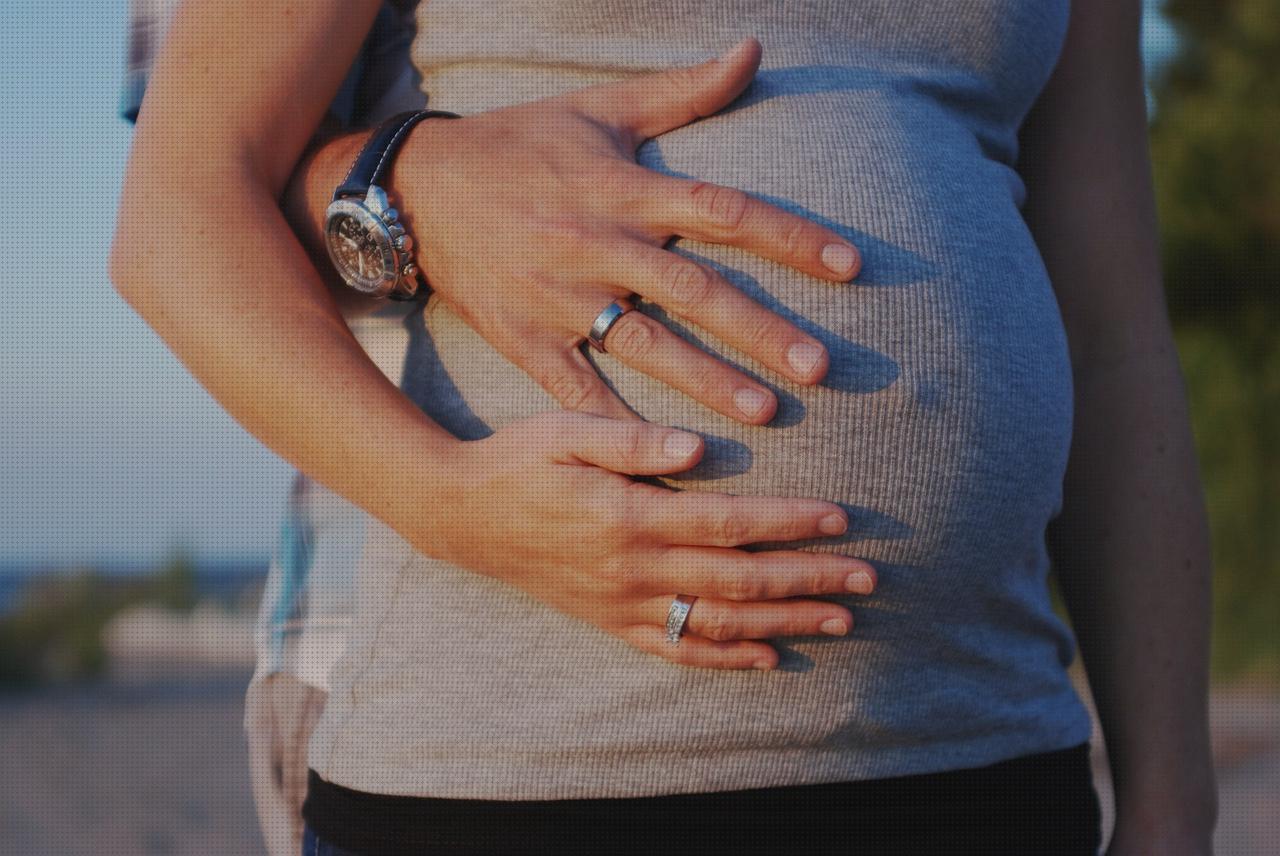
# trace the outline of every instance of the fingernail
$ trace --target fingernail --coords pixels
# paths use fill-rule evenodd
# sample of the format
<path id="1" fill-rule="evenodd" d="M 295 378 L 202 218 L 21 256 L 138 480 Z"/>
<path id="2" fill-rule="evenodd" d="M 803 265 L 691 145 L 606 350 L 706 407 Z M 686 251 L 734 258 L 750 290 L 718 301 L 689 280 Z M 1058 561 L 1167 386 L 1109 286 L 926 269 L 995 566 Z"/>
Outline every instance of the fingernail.
<path id="1" fill-rule="evenodd" d="M 836 618 L 825 620 L 820 626 L 822 632 L 829 635 L 841 636 L 846 634 L 847 630 L 847 625 L 843 620 Z"/>
<path id="2" fill-rule="evenodd" d="M 825 246 L 820 254 L 823 262 L 832 272 L 842 275 L 848 274 L 852 269 L 857 258 L 854 250 L 846 245 L 833 243 Z"/>
<path id="3" fill-rule="evenodd" d="M 788 362 L 797 373 L 806 376 L 810 374 L 819 361 L 822 355 L 822 348 L 817 345 L 806 343 L 796 343 L 789 347 L 787 351 Z"/>
<path id="4" fill-rule="evenodd" d="M 843 515 L 833 513 L 822 518 L 819 522 L 819 530 L 825 534 L 832 535 L 842 534 L 847 528 L 847 520 Z"/>
<path id="5" fill-rule="evenodd" d="M 872 587 L 872 580 L 870 575 L 865 571 L 854 571 L 846 578 L 846 590 L 853 592 L 869 593 Z"/>
<path id="6" fill-rule="evenodd" d="M 685 433 L 672 433 L 664 440 L 664 452 L 669 457 L 682 460 L 688 458 L 698 449 L 699 439 L 696 435 Z"/>
<path id="7" fill-rule="evenodd" d="M 753 668 L 758 670 L 767 671 L 772 668 L 772 664 L 767 660 L 761 660 L 753 663 Z"/>
<path id="8" fill-rule="evenodd" d="M 754 417 L 763 412 L 768 404 L 768 395 L 760 390 L 749 388 L 741 388 L 734 393 L 734 400 L 736 405 L 743 414 Z"/>

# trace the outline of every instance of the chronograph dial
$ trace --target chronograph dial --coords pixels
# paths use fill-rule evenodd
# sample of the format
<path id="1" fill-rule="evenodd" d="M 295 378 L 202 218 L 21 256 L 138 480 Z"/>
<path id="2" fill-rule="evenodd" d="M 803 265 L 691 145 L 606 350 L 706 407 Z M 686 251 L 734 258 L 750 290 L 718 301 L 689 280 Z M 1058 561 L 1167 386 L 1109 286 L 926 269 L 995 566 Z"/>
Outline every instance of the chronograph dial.
<path id="1" fill-rule="evenodd" d="M 358 202 L 350 200 L 340 200 L 331 205 L 326 225 L 326 245 L 331 259 L 344 281 L 360 292 L 377 297 L 388 296 L 408 259 L 400 260 L 394 238 L 383 218 Z"/>
<path id="2" fill-rule="evenodd" d="M 413 124 L 431 116 L 461 118 L 456 114 L 440 111 L 413 111 L 390 117 L 371 135 L 327 209 L 324 235 L 327 252 L 338 274 L 353 289 L 373 298 L 414 299 L 429 291 L 421 282 L 418 268 L 413 259 L 414 243 L 398 220 L 398 212 L 390 204 L 386 192 L 379 184 L 400 144 Z"/>

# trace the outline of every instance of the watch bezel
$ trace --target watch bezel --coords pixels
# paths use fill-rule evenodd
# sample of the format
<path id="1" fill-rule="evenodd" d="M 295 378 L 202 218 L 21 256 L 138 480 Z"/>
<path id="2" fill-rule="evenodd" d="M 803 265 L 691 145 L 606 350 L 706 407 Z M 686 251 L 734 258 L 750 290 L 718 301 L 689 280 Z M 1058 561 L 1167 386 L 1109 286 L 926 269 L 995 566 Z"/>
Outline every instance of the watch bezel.
<path id="1" fill-rule="evenodd" d="M 350 287 L 370 297 L 383 298 L 391 294 L 401 276 L 401 260 L 388 224 L 379 213 L 368 208 L 364 201 L 356 198 L 345 198 L 332 201 L 326 211 L 325 234 L 325 246 L 331 261 L 341 277 Z M 383 266 L 383 273 L 376 277 L 361 276 L 358 270 L 352 270 L 335 251 L 336 237 L 334 233 L 337 221 L 343 217 L 349 217 L 374 235 Z"/>

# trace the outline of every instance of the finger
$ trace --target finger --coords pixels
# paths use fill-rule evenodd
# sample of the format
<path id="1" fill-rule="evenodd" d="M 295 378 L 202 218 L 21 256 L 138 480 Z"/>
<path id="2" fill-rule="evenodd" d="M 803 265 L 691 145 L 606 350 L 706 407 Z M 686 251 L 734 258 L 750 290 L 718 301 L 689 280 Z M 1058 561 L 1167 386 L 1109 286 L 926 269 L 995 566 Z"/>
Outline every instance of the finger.
<path id="1" fill-rule="evenodd" d="M 767 424 L 776 414 L 778 402 L 772 391 L 677 335 L 662 323 L 640 312 L 631 311 L 619 318 L 604 338 L 606 349 L 621 361 L 684 393 L 700 403 L 732 419 L 749 424 Z"/>
<path id="2" fill-rule="evenodd" d="M 568 95 L 569 102 L 591 117 L 632 132 L 636 148 L 643 141 L 717 112 L 736 98 L 750 83 L 759 64 L 762 48 L 754 38 L 748 36 L 726 53 L 702 63 L 633 76 L 621 81 L 582 88 Z"/>
<path id="3" fill-rule="evenodd" d="M 526 336 L 494 343 L 514 365 L 522 369 L 566 409 L 618 420 L 637 421 L 641 419 L 610 388 L 574 342 L 530 330 Z"/>
<path id="4" fill-rule="evenodd" d="M 819 278 L 843 282 L 855 277 L 861 267 L 861 256 L 855 247 L 835 232 L 805 218 L 759 200 L 736 188 L 708 182 L 651 172 L 652 192 L 641 197 L 635 210 L 647 230 L 659 234 L 675 234 L 710 243 L 734 246 Z"/>
<path id="5" fill-rule="evenodd" d="M 675 472 L 690 468 L 700 460 L 704 447 L 701 436 L 638 420 L 615 420 L 580 414 L 548 414 L 547 428 L 559 442 L 561 453 L 557 460 L 565 463 L 574 462 L 597 466 L 615 472 L 634 475 L 653 475 Z M 666 493 L 663 489 L 654 487 L 655 491 Z"/>
<path id="6" fill-rule="evenodd" d="M 257 723 L 249 732 L 249 770 L 252 792 L 260 824 L 268 850 L 272 854 L 294 852 L 289 810 L 280 786 L 278 755 L 278 743 L 273 722 L 268 718 L 265 728 L 260 728 Z"/>
<path id="7" fill-rule="evenodd" d="M 852 629 L 853 617 L 850 610 L 837 604 L 813 600 L 782 600 L 745 603 L 696 597 L 687 615 L 684 632 L 717 642 L 797 636 L 818 635 L 844 636 Z M 665 631 L 666 620 L 674 595 L 648 601 L 644 606 L 654 624 Z"/>
<path id="8" fill-rule="evenodd" d="M 731 669 L 770 669 L 776 666 L 778 658 L 776 651 L 766 643 L 743 640 L 723 642 L 686 634 L 674 645 L 666 639 L 665 616 L 663 626 L 648 624 L 638 624 L 619 631 L 619 636 L 637 649 L 683 665 L 700 668 Z"/>
<path id="9" fill-rule="evenodd" d="M 628 489 L 633 491 L 628 514 L 635 522 L 637 531 L 646 532 L 663 544 L 696 546 L 731 547 L 766 541 L 785 541 L 843 534 L 848 525 L 848 517 L 837 504 L 818 500 L 762 496 L 740 496 L 692 491 L 672 491 L 637 482 Z"/>
<path id="10" fill-rule="evenodd" d="M 619 240 L 600 245 L 599 267 L 614 275 L 609 284 L 638 293 L 667 310 L 689 320 L 773 370 L 800 384 L 813 384 L 823 379 L 829 367 L 829 355 L 821 342 L 747 296 L 718 273 L 681 255 L 634 240 Z M 657 363 L 652 356 L 646 361 L 655 371 L 632 365 L 675 386 L 666 376 L 688 373 L 692 367 L 686 362 Z M 605 344 L 609 351 L 627 353 L 627 345 L 638 359 L 647 357 L 643 347 L 653 342 L 641 333 L 633 334 L 639 341 L 620 346 L 606 337 Z M 634 314 L 629 313 L 614 324 L 618 328 Z M 731 377 L 746 377 L 733 370 Z"/>
<path id="11" fill-rule="evenodd" d="M 291 823 L 298 829 L 301 824 L 301 808 L 305 799 L 307 774 L 307 745 L 311 731 L 305 722 L 298 722 L 285 734 L 283 752 L 283 789 L 285 801 L 290 813 Z"/>
<path id="12" fill-rule="evenodd" d="M 664 549 L 646 569 L 643 579 L 644 588 L 657 594 L 675 590 L 705 597 L 742 602 L 766 601 L 799 596 L 854 593 L 865 595 L 873 592 L 877 577 L 872 564 L 860 559 L 834 554 L 809 552 L 800 550 L 749 552 L 728 548 L 674 546 Z"/>

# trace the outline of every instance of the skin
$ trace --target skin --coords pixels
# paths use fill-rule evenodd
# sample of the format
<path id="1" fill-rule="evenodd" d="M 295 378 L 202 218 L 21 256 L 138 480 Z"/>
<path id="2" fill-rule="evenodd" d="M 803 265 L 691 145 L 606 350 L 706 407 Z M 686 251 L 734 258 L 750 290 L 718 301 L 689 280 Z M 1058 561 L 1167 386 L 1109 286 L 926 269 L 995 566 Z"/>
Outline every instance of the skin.
<path id="1" fill-rule="evenodd" d="M 754 74 L 758 45 L 719 67 L 683 70 L 644 85 L 645 93 L 679 93 L 641 124 L 629 113 L 600 118 L 610 104 L 637 102 L 597 93 L 522 121 L 519 115 L 423 123 L 411 136 L 394 176 L 413 234 L 451 234 L 441 247 L 486 247 L 442 202 L 471 192 L 497 206 L 496 180 L 453 179 L 432 170 L 440 152 L 461 152 L 484 137 L 475 127 L 514 133 L 525 151 L 549 127 L 572 134 L 599 157 L 599 181 L 636 203 L 672 206 L 663 223 L 591 201 L 552 222 L 527 222 L 521 240 L 557 245 L 530 267 L 505 267 L 501 252 L 419 258 L 435 288 L 498 347 L 578 413 L 543 414 L 468 444 L 453 440 L 406 400 L 364 356 L 306 251 L 314 188 L 332 188 L 331 164 L 349 164 L 361 137 L 341 137 L 312 156 L 295 196 L 286 183 L 378 4 L 309 3 L 305 16 L 281 0 L 251 3 L 214 17 L 193 1 L 178 14 L 140 118 L 111 259 L 112 281 L 218 400 L 252 433 L 295 465 L 384 520 L 420 550 L 502 578 L 647 650 L 693 665 L 738 669 L 777 655 L 761 639 L 792 632 L 828 616 L 850 621 L 847 611 L 819 601 L 766 602 L 787 595 L 836 591 L 854 564 L 831 570 L 813 553 L 744 554 L 735 545 L 817 535 L 819 520 L 839 509 L 817 501 L 699 495 L 682 501 L 622 475 L 680 471 L 702 453 L 667 458 L 660 449 L 673 432 L 623 414 L 593 384 L 574 346 L 595 313 L 613 296 L 635 291 L 691 318 L 708 310 L 685 298 L 644 254 L 690 226 L 670 215 L 697 197 L 692 188 L 646 191 L 624 156 L 648 130 L 679 125 L 730 101 L 743 64 Z M 1020 169 L 1029 184 L 1025 214 L 1054 282 L 1071 344 L 1077 418 L 1063 513 L 1049 531 L 1054 559 L 1105 730 L 1117 785 L 1117 824 L 1109 854 L 1208 854 L 1217 802 L 1206 725 L 1209 565 L 1205 519 L 1182 387 L 1161 291 L 1137 39 L 1140 3 L 1075 0 L 1063 59 L 1024 127 Z M 692 355 L 641 349 L 623 358 L 728 413 L 724 390 L 739 382 Z M 555 251 L 623 246 L 626 269 L 585 282 L 557 272 Z M 690 613 L 691 633 L 679 646 L 664 647 L 660 625 L 673 591 L 694 592 L 693 580 L 706 591 Z M 741 238 L 732 204 L 706 205 L 708 235 L 730 244 Z M 773 368 L 790 332 L 777 326 L 755 338 Z M 469 297 L 465 287 L 497 271 L 520 286 Z M 510 301 L 530 286 L 554 308 L 543 317 Z M 368 424 L 380 424 L 385 442 L 374 451 L 361 442 Z M 535 182 L 549 179 L 501 167 L 492 174 Z M 821 276 L 804 249 L 790 266 Z M 427 202 L 431 186 L 465 194 Z M 783 231 L 778 247 L 811 247 Z M 532 353 L 512 344 L 523 335 L 535 342 Z M 681 387 L 699 372 L 715 382 Z M 289 220 L 275 204 L 288 195 Z"/>
<path id="2" fill-rule="evenodd" d="M 634 163 L 641 142 L 720 110 L 748 86 L 760 61 L 760 43 L 747 38 L 717 64 L 647 76 L 456 119 L 433 119 L 414 127 L 387 181 L 411 235 L 430 236 L 415 252 L 435 292 L 495 347 L 568 408 L 621 418 L 632 416 L 579 351 L 595 316 L 615 298 L 640 295 L 693 322 L 796 383 L 813 384 L 825 377 L 830 357 L 819 341 L 756 303 L 711 268 L 662 249 L 675 235 L 737 246 L 819 278 L 843 282 L 858 271 L 857 249 L 829 230 L 728 187 L 655 173 Z M 749 424 L 767 424 L 777 410 L 772 390 L 678 337 L 664 325 L 639 312 L 626 314 L 609 329 L 604 345 L 622 361 L 673 386 L 724 415 Z M 360 132 L 313 149 L 287 197 L 285 212 L 322 270 L 332 269 L 323 246 L 324 211 L 368 133 Z M 330 274 L 337 298 L 352 312 L 378 305 L 353 293 Z M 832 255 L 848 257 L 836 270 L 827 267 Z"/>
<path id="3" fill-rule="evenodd" d="M 386 379 L 363 352 L 278 204 L 290 175 L 379 5 L 367 1 L 353 22 L 349 3 L 310 4 L 301 16 L 284 0 L 236 4 L 214 16 L 202 2 L 185 4 L 171 25 L 137 123 L 111 255 L 111 276 L 119 291 L 224 407 L 250 432 L 306 473 L 387 523 L 419 551 L 501 579 L 648 652 L 688 666 L 772 669 L 779 655 L 765 640 L 779 635 L 847 634 L 853 617 L 845 606 L 802 596 L 872 591 L 876 571 L 856 558 L 787 550 L 751 552 L 737 548 L 756 542 L 806 539 L 842 533 L 849 522 L 838 504 L 817 500 L 670 491 L 624 477 L 675 473 L 695 466 L 703 451 L 701 437 L 642 422 L 627 410 L 616 418 L 572 411 L 550 411 L 505 427 L 484 440 L 461 442 L 441 429 Z M 490 187 L 516 174 L 550 194 L 564 169 L 615 139 L 634 152 L 634 135 L 698 117 L 705 106 L 723 103 L 746 86 L 760 53 L 754 40 L 730 61 L 650 75 L 644 88 L 666 94 L 620 111 L 608 133 L 580 116 L 626 100 L 638 84 L 631 80 L 473 120 L 446 120 L 457 133 L 535 136 L 548 120 L 576 124 L 581 150 L 526 152 L 511 146 L 481 174 L 459 169 L 473 184 L 458 191 L 450 218 L 472 222 Z M 665 616 L 676 592 L 697 596 L 679 646 L 665 641 Z M 697 220 L 690 199 L 735 197 L 691 181 L 687 194 L 666 193 L 676 222 Z M 734 239 L 759 244 L 771 218 L 748 205 Z M 576 188 L 560 188 L 558 222 L 583 221 L 601 202 L 579 209 Z M 792 258 L 819 251 L 822 241 L 791 229 L 779 240 Z M 601 161 L 623 176 L 596 192 L 604 200 L 640 168 L 616 154 Z M 435 135 L 413 135 L 406 142 L 406 160 Z M 540 229 L 519 234 L 533 252 L 546 235 Z M 174 250 L 182 257 L 182 288 L 173 287 Z M 459 240 L 478 247 L 492 236 L 463 232 Z M 369 425 L 380 426 L 380 444 L 367 443 Z M 633 251 L 663 252 L 636 239 Z M 593 399 L 573 394 L 573 403 L 588 409 Z M 419 211 L 409 197 L 406 217 Z M 777 212 L 780 225 L 797 219 Z"/>
<path id="4" fill-rule="evenodd" d="M 1070 26 L 1060 62 L 1022 130 L 1021 172 L 1028 182 L 1025 214 L 1054 284 L 1071 346 L 1075 391 L 1074 438 L 1064 489 L 1064 511 L 1049 530 L 1050 549 L 1104 731 L 1116 790 L 1116 825 L 1109 854 L 1210 854 L 1217 801 L 1207 722 L 1211 571 L 1208 529 L 1181 373 L 1164 301 L 1148 145 L 1139 36 L 1141 5 L 1137 0 L 1073 0 Z"/>

